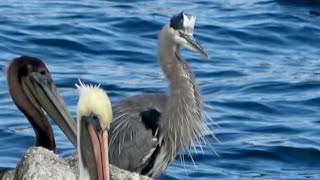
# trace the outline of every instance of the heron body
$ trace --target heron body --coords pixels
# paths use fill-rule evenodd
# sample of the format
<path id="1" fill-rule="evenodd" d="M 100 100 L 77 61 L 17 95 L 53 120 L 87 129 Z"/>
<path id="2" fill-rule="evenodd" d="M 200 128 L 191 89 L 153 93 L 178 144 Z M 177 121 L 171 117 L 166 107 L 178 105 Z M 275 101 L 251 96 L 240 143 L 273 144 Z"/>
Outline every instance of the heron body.
<path id="1" fill-rule="evenodd" d="M 80 176 L 80 180 L 109 180 L 109 171 L 108 148 L 108 131 L 112 118 L 112 110 L 110 101 L 105 91 L 101 89 L 97 86 L 87 85 L 83 84 L 80 80 L 80 85 L 76 85 L 79 91 L 80 95 L 77 107 L 78 130 L 77 133 L 79 165 Z"/>
<path id="2" fill-rule="evenodd" d="M 142 94 L 126 98 L 120 101 L 118 105 L 113 110 L 113 121 L 110 128 L 110 149 L 109 151 L 110 163 L 119 167 L 125 169 L 155 178 L 161 175 L 182 148 L 194 145 L 194 142 L 200 139 L 203 132 L 209 130 L 203 119 L 203 106 L 200 93 L 193 74 L 188 65 L 180 55 L 180 46 L 182 45 L 190 49 L 195 51 L 208 58 L 208 55 L 196 41 L 193 36 L 193 32 L 195 21 L 195 17 L 182 12 L 172 17 L 169 23 L 164 26 L 160 33 L 158 43 L 158 51 L 159 61 L 166 78 L 169 82 L 169 90 L 168 94 Z"/>

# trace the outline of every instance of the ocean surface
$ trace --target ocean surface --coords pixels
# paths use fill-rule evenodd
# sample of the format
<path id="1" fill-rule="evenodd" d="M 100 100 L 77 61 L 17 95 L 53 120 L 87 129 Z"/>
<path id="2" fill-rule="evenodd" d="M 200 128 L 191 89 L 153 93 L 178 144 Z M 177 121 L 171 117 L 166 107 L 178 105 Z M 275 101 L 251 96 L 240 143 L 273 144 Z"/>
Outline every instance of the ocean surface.
<path id="1" fill-rule="evenodd" d="M 49 69 L 60 93 L 74 117 L 78 97 L 78 93 L 74 85 L 80 77 L 84 82 L 99 84 L 108 91 L 113 104 L 122 98 L 144 92 L 167 92 L 167 83 L 157 61 L 157 36 L 162 26 L 169 21 L 171 16 L 182 11 L 196 16 L 195 37 L 212 58 L 207 60 L 194 52 L 185 49 L 181 52 L 194 72 L 204 100 L 213 110 L 206 113 L 215 121 L 209 124 L 210 129 L 214 132 L 219 142 L 208 135 L 211 147 L 202 143 L 203 153 L 199 147 L 192 151 L 194 161 L 185 153 L 183 162 L 178 157 L 160 178 L 161 180 L 186 179 L 221 179 L 225 180 L 242 179 L 320 179 L 320 1 L 304 0 L 240 0 L 218 1 L 205 0 L 175 1 L 164 0 L 128 1 L 115 1 L 85 0 L 81 1 L 61 0 L 46 1 L 38 0 L 9 0 L 0 2 L 0 155 L 0 168 L 14 168 L 24 152 L 34 144 L 35 136 L 32 128 L 21 112 L 17 109 L 8 93 L 5 77 L 5 67 L 11 59 L 24 55 L 34 56 L 43 60 Z M 66 157 L 73 152 L 74 148 L 57 126 L 53 124 L 59 155 Z"/>

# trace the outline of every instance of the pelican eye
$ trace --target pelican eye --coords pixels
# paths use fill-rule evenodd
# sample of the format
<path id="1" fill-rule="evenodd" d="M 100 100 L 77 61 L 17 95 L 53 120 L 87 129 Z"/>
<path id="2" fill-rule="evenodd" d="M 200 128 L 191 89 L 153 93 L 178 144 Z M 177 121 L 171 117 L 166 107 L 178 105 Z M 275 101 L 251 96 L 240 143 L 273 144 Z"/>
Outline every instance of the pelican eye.
<path id="1" fill-rule="evenodd" d="M 101 124 L 100 124 L 98 115 L 97 115 L 93 113 L 89 116 L 91 118 L 88 118 L 86 123 L 88 124 L 86 125 L 91 124 L 93 126 L 96 131 L 100 131 L 102 128 L 101 129 Z"/>
<path id="2" fill-rule="evenodd" d="M 99 121 L 99 119 L 97 115 L 96 114 L 92 114 L 92 119 L 96 121 Z"/>

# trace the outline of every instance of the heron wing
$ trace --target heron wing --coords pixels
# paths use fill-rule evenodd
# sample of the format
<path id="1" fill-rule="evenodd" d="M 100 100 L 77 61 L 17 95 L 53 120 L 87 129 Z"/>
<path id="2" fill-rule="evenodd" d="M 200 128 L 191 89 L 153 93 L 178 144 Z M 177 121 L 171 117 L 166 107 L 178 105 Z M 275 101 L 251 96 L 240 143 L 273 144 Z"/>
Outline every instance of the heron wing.
<path id="1" fill-rule="evenodd" d="M 152 163 L 153 156 L 152 155 L 157 152 L 159 131 L 158 126 L 159 121 L 167 99 L 167 96 L 163 94 L 140 94 L 142 95 L 133 96 L 120 101 L 119 105 L 113 109 L 113 121 L 110 127 L 110 133 L 109 153 L 110 163 L 124 169 L 141 173 L 142 170 L 147 171 L 146 167 Z"/>

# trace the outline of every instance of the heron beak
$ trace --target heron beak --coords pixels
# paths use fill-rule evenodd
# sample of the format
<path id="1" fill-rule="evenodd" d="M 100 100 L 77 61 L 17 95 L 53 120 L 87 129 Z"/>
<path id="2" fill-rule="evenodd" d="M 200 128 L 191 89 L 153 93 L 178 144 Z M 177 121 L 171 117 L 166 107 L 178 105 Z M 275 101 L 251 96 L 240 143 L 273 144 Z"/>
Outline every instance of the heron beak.
<path id="1" fill-rule="evenodd" d="M 52 80 L 48 81 L 43 80 L 37 73 L 32 73 L 31 75 L 22 78 L 22 85 L 24 90 L 29 98 L 39 109 L 43 109 L 55 122 L 64 133 L 74 146 L 77 147 L 77 143 L 76 132 L 77 127 L 75 122 L 67 108 L 63 100 L 60 96 L 53 81 Z"/>
<path id="2" fill-rule="evenodd" d="M 81 156 L 83 163 L 84 167 L 87 168 L 91 179 L 105 180 L 109 180 L 110 175 L 109 174 L 109 170 L 108 147 L 108 129 L 102 129 L 98 119 L 93 116 L 95 115 L 91 115 L 88 117 L 82 117 L 80 127 L 80 144 Z"/>
<path id="3" fill-rule="evenodd" d="M 203 56 L 208 59 L 210 59 L 209 55 L 208 55 L 196 40 L 193 35 L 189 35 L 187 34 L 181 33 L 181 37 L 185 39 L 187 42 L 188 43 L 184 44 L 186 47 L 201 54 Z"/>

